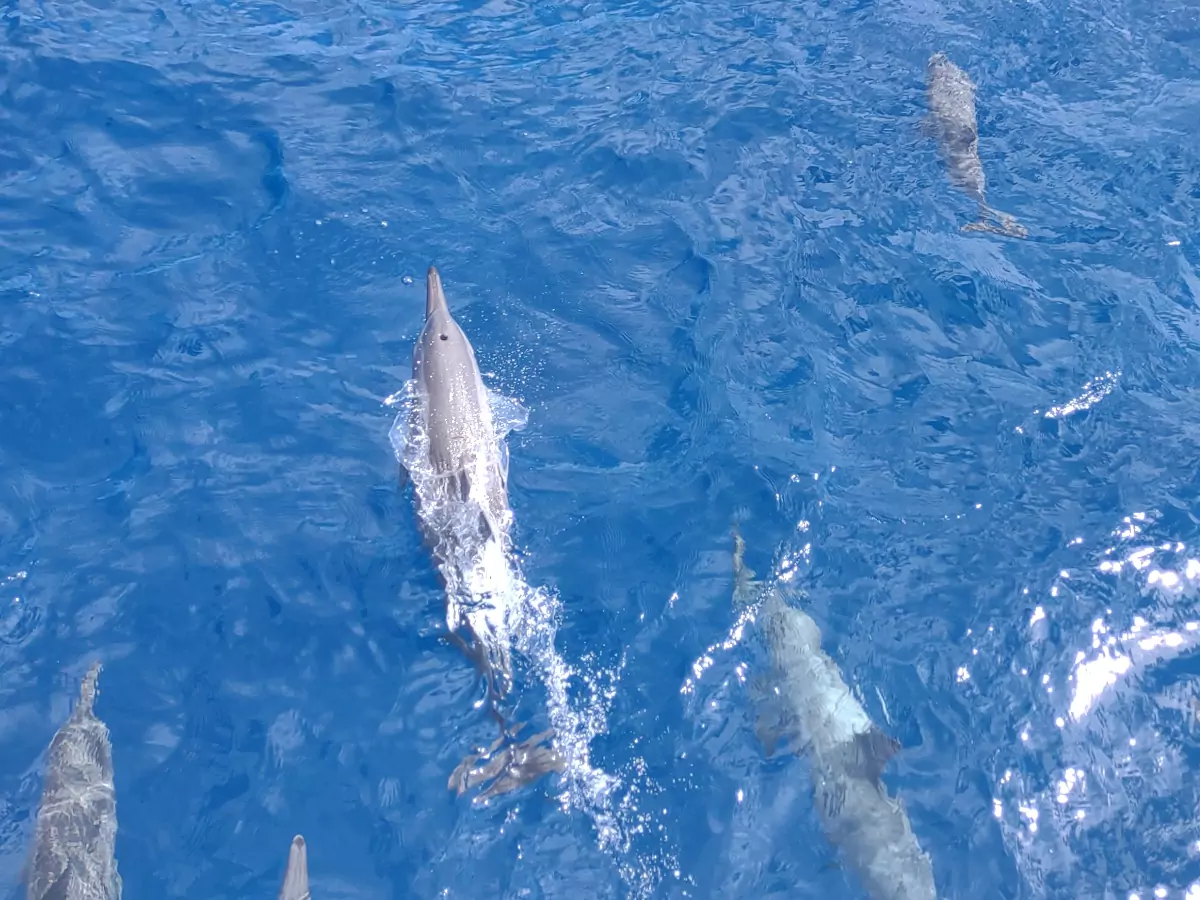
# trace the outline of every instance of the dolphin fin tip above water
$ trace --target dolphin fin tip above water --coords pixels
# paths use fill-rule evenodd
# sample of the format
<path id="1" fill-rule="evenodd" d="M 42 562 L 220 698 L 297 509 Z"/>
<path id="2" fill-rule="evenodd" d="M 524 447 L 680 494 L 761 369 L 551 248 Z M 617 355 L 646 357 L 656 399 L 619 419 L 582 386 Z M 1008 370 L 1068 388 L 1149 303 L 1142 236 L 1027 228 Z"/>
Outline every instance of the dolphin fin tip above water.
<path id="1" fill-rule="evenodd" d="M 307 861 L 307 852 L 306 843 L 302 835 L 297 835 L 293 838 L 290 847 L 283 881 L 277 900 L 310 900 L 310 894 Z"/>

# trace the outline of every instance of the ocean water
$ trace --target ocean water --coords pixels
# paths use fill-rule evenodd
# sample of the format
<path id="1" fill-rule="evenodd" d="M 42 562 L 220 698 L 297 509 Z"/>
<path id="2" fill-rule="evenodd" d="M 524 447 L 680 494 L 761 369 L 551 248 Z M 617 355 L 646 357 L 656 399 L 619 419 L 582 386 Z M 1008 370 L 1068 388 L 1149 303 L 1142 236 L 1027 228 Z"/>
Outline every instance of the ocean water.
<path id="1" fill-rule="evenodd" d="M 905 804 L 944 898 L 1179 898 L 1199 895 L 1200 624 L 1200 215 L 1200 35 L 1193 9 L 1134 0 L 790 2 L 250 2 L 9 0 L 0 13 L 0 842 L 0 882 L 17 897 L 48 745 L 91 658 L 104 660 L 97 710 L 113 732 L 119 823 L 117 852 L 127 897 L 274 897 L 291 835 L 305 834 L 315 898 L 864 898 L 821 834 L 804 757 L 762 752 L 743 675 L 762 662 L 731 630 L 731 524 L 737 520 L 759 574 L 792 568 L 831 653 L 873 717 L 904 745 L 884 776 Z M 493 737 L 472 666 L 445 640 L 443 599 L 388 437 L 423 315 L 423 275 L 434 263 L 494 391 L 528 409 L 528 422 L 507 436 L 520 575 L 545 606 L 515 677 L 520 716 L 540 730 L 554 721 L 578 750 L 572 770 L 482 806 L 446 790 L 451 768 Z M 922 131 L 925 60 L 941 49 L 975 78 L 989 200 L 1030 229 L 1026 241 L 959 232 L 973 214 Z"/>

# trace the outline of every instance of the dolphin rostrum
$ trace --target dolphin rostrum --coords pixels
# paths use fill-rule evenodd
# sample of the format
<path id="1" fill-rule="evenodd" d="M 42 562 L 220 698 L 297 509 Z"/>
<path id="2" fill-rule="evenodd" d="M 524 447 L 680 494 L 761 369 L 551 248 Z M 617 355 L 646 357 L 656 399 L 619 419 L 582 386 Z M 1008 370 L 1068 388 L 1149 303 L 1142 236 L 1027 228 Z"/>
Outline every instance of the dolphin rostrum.
<path id="1" fill-rule="evenodd" d="M 27 870 L 27 900 L 120 900 L 122 885 L 115 857 L 117 822 L 111 746 L 107 727 L 93 712 L 100 662 L 94 662 L 82 679 L 78 704 L 51 741 L 42 795 L 37 817 L 32 851 Z"/>
<path id="2" fill-rule="evenodd" d="M 477 665 L 486 682 L 488 712 L 500 727 L 500 736 L 486 753 L 467 756 L 451 775 L 448 786 L 459 792 L 493 778 L 482 799 L 520 787 L 551 771 L 563 771 L 564 763 L 555 751 L 542 743 L 553 735 L 550 729 L 518 742 L 514 739 L 522 724 L 509 727 L 499 707 L 512 687 L 512 668 L 503 585 L 494 584 L 494 574 L 507 571 L 512 517 L 507 495 L 508 449 L 495 430 L 491 405 L 471 343 L 450 312 L 437 269 L 431 266 L 427 273 L 426 319 L 413 353 L 413 397 L 400 476 L 412 478 L 418 522 L 446 589 L 448 637 Z"/>
<path id="3" fill-rule="evenodd" d="M 822 826 L 831 843 L 839 848 L 873 900 L 936 900 L 935 883 L 930 859 L 917 842 L 902 802 L 889 796 L 880 776 L 884 766 L 900 745 L 874 724 L 845 682 L 837 665 L 822 649 L 820 629 L 810 616 L 785 601 L 777 581 L 765 587 L 753 581 L 754 572 L 744 565 L 744 540 L 734 529 L 734 606 L 743 610 L 758 602 L 754 616 L 771 660 L 769 674 L 754 684 L 759 703 L 756 731 L 768 755 L 772 755 L 781 737 L 795 740 L 792 750 L 804 749 L 810 758 L 815 802 Z"/>
<path id="4" fill-rule="evenodd" d="M 277 900 L 310 900 L 310 895 L 307 865 L 307 852 L 305 840 L 302 835 L 296 835 L 291 843 L 283 881 Z"/>
<path id="5" fill-rule="evenodd" d="M 951 182 L 979 204 L 979 215 L 976 221 L 963 226 L 963 231 L 983 231 L 1023 238 L 1029 232 L 1011 216 L 987 205 L 985 197 L 986 183 L 978 148 L 978 131 L 976 115 L 975 86 L 968 74 L 954 63 L 942 52 L 937 52 L 928 59 L 926 75 L 929 112 L 924 128 L 936 138 L 948 168 Z M 989 217 L 994 218 L 998 224 L 988 221 Z"/>

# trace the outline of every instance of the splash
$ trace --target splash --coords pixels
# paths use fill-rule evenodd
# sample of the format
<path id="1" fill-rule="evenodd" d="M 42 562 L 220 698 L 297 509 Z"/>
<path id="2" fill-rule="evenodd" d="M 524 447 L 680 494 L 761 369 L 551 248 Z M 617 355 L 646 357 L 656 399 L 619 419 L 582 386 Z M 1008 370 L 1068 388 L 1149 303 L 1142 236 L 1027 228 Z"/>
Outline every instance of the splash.
<path id="1" fill-rule="evenodd" d="M 771 585 L 786 585 L 795 581 L 804 568 L 811 563 L 812 542 L 805 542 L 796 552 L 782 550 L 768 582 L 760 582 L 754 599 L 739 609 L 732 625 L 722 639 L 709 645 L 691 665 L 691 673 L 684 681 L 680 689 L 681 694 L 687 696 L 695 694 L 699 683 L 707 670 L 713 666 L 719 653 L 731 651 L 743 644 L 749 626 L 753 625 L 767 595 L 765 588 Z M 808 520 L 802 519 L 797 523 L 796 530 L 802 533 L 807 532 L 812 525 Z M 737 672 L 740 679 L 744 681 L 744 672 L 739 668 Z"/>
<path id="2" fill-rule="evenodd" d="M 591 763 L 590 741 L 607 730 L 606 719 L 623 661 L 612 673 L 573 667 L 558 653 L 554 643 L 563 608 L 557 595 L 545 587 L 528 585 L 513 549 L 510 535 L 512 512 L 506 508 L 498 518 L 499 534 L 488 536 L 478 526 L 480 511 L 487 509 L 487 497 L 477 496 L 477 486 L 487 483 L 483 472 L 469 473 L 467 499 L 448 499 L 439 480 L 448 477 L 432 471 L 428 464 L 428 439 L 421 427 L 421 398 L 413 379 L 384 402 L 398 411 L 388 436 L 398 461 L 405 467 L 430 535 L 444 535 L 437 548 L 446 585 L 448 627 L 465 617 L 477 633 L 485 632 L 490 651 L 506 656 L 511 649 L 526 659 L 546 689 L 548 718 L 553 731 L 553 747 L 565 764 L 560 780 L 559 804 L 565 813 L 577 808 L 588 815 L 597 831 L 599 848 L 611 855 L 628 858 L 634 837 L 646 830 L 650 820 L 637 806 L 639 791 L 654 788 L 636 759 L 632 763 L 642 785 L 626 782 Z M 520 402 L 487 388 L 496 458 L 506 479 L 508 471 L 507 435 L 526 426 L 529 412 Z M 662 878 L 656 867 L 643 859 L 633 865 L 618 858 L 618 870 L 633 896 L 649 896 Z M 583 687 L 573 706 L 571 688 L 573 681 Z M 486 465 L 490 457 L 480 453 L 475 465 Z M 663 853 L 663 861 L 673 866 L 673 857 Z"/>
<path id="3" fill-rule="evenodd" d="M 1200 854 L 1200 845 L 1189 840 L 1185 851 L 1173 808 L 1193 802 L 1187 751 L 1200 718 L 1195 686 L 1183 661 L 1200 649 L 1200 622 L 1195 605 L 1200 592 L 1200 554 L 1153 511 L 1134 511 L 1115 522 L 1109 536 L 1071 568 L 1063 568 L 1050 578 L 1021 631 L 1028 646 L 1014 650 L 1012 637 L 989 625 L 971 654 L 984 649 L 1012 674 L 1014 752 L 995 774 L 992 814 L 1033 894 L 1097 895 L 1120 887 L 1121 897 L 1190 897 L 1200 892 L 1188 859 Z M 1095 848 L 1130 835 L 1129 822 L 1137 822 L 1138 834 L 1129 844 L 1129 862 L 1119 876 L 1088 866 Z M 1073 548 L 1091 542 L 1078 535 L 1066 543 Z M 996 695 L 998 681 L 986 688 Z M 1156 857 L 1150 850 L 1169 849 Z"/>
<path id="4" fill-rule="evenodd" d="M 1107 397 L 1117 385 L 1121 372 L 1106 371 L 1102 374 L 1086 382 L 1079 396 L 1061 405 L 1057 405 L 1048 410 L 1043 414 L 1046 419 L 1060 419 L 1091 408 Z"/>

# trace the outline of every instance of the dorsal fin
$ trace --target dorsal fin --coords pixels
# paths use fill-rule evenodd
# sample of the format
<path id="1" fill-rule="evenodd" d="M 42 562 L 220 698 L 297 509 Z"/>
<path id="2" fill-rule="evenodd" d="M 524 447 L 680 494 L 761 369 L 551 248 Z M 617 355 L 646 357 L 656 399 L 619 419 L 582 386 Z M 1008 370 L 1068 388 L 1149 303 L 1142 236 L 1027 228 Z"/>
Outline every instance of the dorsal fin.
<path id="1" fill-rule="evenodd" d="M 290 848 L 283 882 L 277 900 L 310 900 L 310 895 L 307 862 L 307 852 L 305 840 L 301 835 L 297 835 L 293 838 Z"/>
<path id="2" fill-rule="evenodd" d="M 882 773 L 888 762 L 899 750 L 901 745 L 897 740 L 884 732 L 875 725 L 871 725 L 867 731 L 855 735 L 852 748 L 853 760 L 849 763 L 857 773 L 878 785 Z"/>

